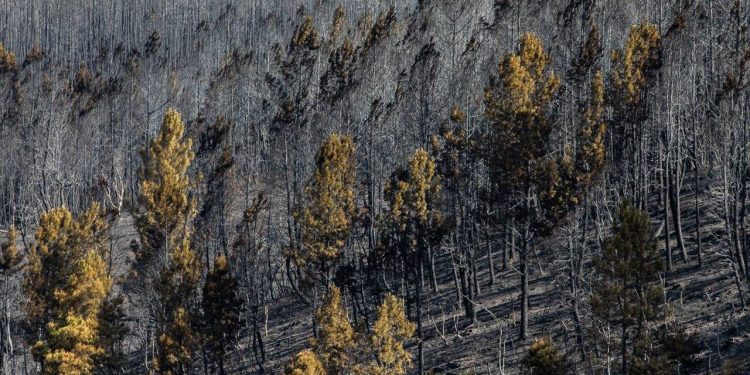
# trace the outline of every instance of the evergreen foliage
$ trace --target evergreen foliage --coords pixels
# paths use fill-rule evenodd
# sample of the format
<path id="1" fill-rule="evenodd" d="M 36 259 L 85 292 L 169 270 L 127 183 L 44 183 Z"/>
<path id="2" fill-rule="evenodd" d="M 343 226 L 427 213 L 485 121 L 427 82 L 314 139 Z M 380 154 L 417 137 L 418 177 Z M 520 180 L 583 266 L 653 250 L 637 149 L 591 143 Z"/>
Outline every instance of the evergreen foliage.
<path id="1" fill-rule="evenodd" d="M 315 353 L 311 349 L 306 349 L 295 355 L 292 361 L 285 367 L 285 375 L 327 375 L 325 369 Z"/>
<path id="2" fill-rule="evenodd" d="M 572 374 L 573 372 L 563 353 L 560 352 L 548 336 L 534 341 L 530 346 L 527 355 L 522 361 L 527 374 L 540 375 L 557 375 Z"/>
<path id="3" fill-rule="evenodd" d="M 70 0 L 66 2 L 7 0 L 0 43 L 0 179 L 0 225 L 10 227 L 0 246 L 0 373 L 82 374 L 233 374 L 237 372 L 374 375 L 441 372 L 682 374 L 702 372 L 747 373 L 750 361 L 741 355 L 749 339 L 746 315 L 750 262 L 748 235 L 750 36 L 748 2 L 725 0 L 669 2 L 604 2 L 591 0 L 513 1 L 252 1 L 179 0 L 154 7 L 147 2 Z M 675 241 L 684 262 L 672 261 Z M 520 330 L 520 340 L 508 337 L 508 329 Z"/>
<path id="4" fill-rule="evenodd" d="M 100 372 L 111 374 L 121 372 L 127 363 L 127 356 L 124 351 L 123 342 L 129 331 L 126 324 L 127 318 L 124 306 L 124 298 L 120 296 L 110 296 L 102 303 L 99 315 L 99 338 L 103 352 L 98 364 Z"/>
<path id="5" fill-rule="evenodd" d="M 582 123 L 578 131 L 576 157 L 577 184 L 580 191 L 593 184 L 596 178 L 604 168 L 606 157 L 605 138 L 607 126 L 603 119 L 605 90 L 603 77 L 600 71 L 596 71 L 591 84 L 589 99 L 589 103 L 582 114 Z"/>
<path id="6" fill-rule="evenodd" d="M 219 374 L 224 375 L 226 354 L 230 347 L 238 341 L 239 337 L 238 333 L 243 325 L 242 315 L 243 311 L 243 305 L 238 293 L 238 283 L 235 277 L 231 274 L 226 256 L 216 258 L 213 269 L 207 274 L 203 290 L 203 319 L 204 323 L 203 332 L 206 348 L 212 367 L 218 368 Z"/>
<path id="7" fill-rule="evenodd" d="M 357 335 L 349 320 L 346 310 L 341 299 L 341 293 L 338 287 L 331 286 L 323 304 L 316 313 L 316 318 L 319 326 L 318 337 L 312 340 L 312 347 L 326 371 L 329 375 L 346 374 L 352 370 L 354 363 L 354 351 L 356 347 Z"/>
<path id="8" fill-rule="evenodd" d="M 298 353 L 285 369 L 285 374 L 336 374 L 381 375 L 391 374 L 404 375 L 412 366 L 412 355 L 404 347 L 405 342 L 412 337 L 416 329 L 415 324 L 409 321 L 404 310 L 403 301 L 390 294 L 386 295 L 382 304 L 378 307 L 377 318 L 369 335 L 364 331 L 365 327 L 355 330 L 352 326 L 341 300 L 340 290 L 335 286 L 331 286 L 324 303 L 317 311 L 316 318 L 320 327 L 317 338 L 311 340 L 311 349 L 306 349 Z"/>
<path id="9" fill-rule="evenodd" d="M 647 85 L 649 79 L 661 64 L 661 37 L 656 25 L 648 23 L 643 23 L 631 27 L 624 49 L 612 51 L 611 61 L 615 66 L 612 73 L 612 80 L 615 90 L 621 93 L 627 104 L 634 107 L 638 105 L 644 98 L 642 94 Z"/>
<path id="10" fill-rule="evenodd" d="M 605 242 L 602 255 L 595 259 L 594 266 L 593 294 L 591 302 L 594 315 L 603 321 L 620 325 L 621 329 L 620 345 L 622 358 L 622 373 L 665 373 L 663 353 L 656 350 L 658 344 L 653 335 L 655 324 L 663 315 L 663 295 L 659 287 L 660 275 L 664 270 L 664 265 L 659 253 L 648 215 L 626 202 L 622 204 L 618 211 L 618 223 L 613 229 L 614 235 Z"/>
<path id="11" fill-rule="evenodd" d="M 189 194 L 191 185 L 188 169 L 194 157 L 191 138 L 184 139 L 185 127 L 178 112 L 169 108 L 165 113 L 160 132 L 151 142 L 149 147 L 142 152 L 143 166 L 140 182 L 141 193 L 139 199 L 142 209 L 137 216 L 137 225 L 141 240 L 141 250 L 138 255 L 141 261 L 146 263 L 154 257 L 164 260 L 169 249 L 179 244 L 184 240 L 188 226 L 195 214 L 195 203 Z"/>
<path id="12" fill-rule="evenodd" d="M 110 291 L 111 283 L 103 257 L 107 225 L 98 205 L 94 204 L 75 220 L 69 210 L 63 207 L 57 208 L 41 215 L 39 227 L 35 235 L 35 243 L 31 250 L 24 280 L 24 290 L 28 298 L 25 309 L 30 334 L 29 339 L 35 341 L 32 353 L 42 364 L 42 372 L 46 374 L 93 374 L 97 359 L 105 354 L 100 341 L 100 313 L 102 306 Z"/>
<path id="13" fill-rule="evenodd" d="M 388 293 L 378 309 L 377 319 L 374 324 L 369 341 L 369 349 L 375 353 L 376 357 L 375 361 L 366 367 L 364 373 L 360 370 L 362 374 L 385 375 L 389 374 L 400 375 L 405 375 L 412 366 L 412 355 L 404 348 L 404 342 L 412 337 L 416 329 L 416 325 L 407 319 L 404 309 L 403 302 L 393 295 Z"/>
<path id="14" fill-rule="evenodd" d="M 21 270 L 22 266 L 23 256 L 19 252 L 17 246 L 17 231 L 15 227 L 11 227 L 7 230 L 6 237 L 6 242 L 0 246 L 0 277 L 9 277 Z"/>
<path id="15" fill-rule="evenodd" d="M 301 211 L 297 213 L 301 224 L 302 238 L 302 248 L 293 255 L 297 265 L 305 270 L 310 278 L 327 282 L 330 278 L 331 264 L 335 262 L 350 233 L 356 213 L 356 207 L 354 201 L 354 192 L 356 179 L 355 148 L 351 137 L 332 134 L 325 140 L 316 157 L 316 167 L 314 176 L 305 191 L 305 204 Z"/>
<path id="16" fill-rule="evenodd" d="M 159 372 L 165 374 L 182 374 L 188 371 L 197 338 L 193 328 L 193 314 L 195 294 L 201 274 L 200 261 L 191 246 L 191 224 L 195 214 L 195 203 L 190 194 L 191 182 L 187 171 L 194 157 L 191 139 L 184 139 L 185 127 L 178 112 L 170 108 L 165 114 L 161 129 L 148 148 L 142 154 L 144 165 L 141 176 L 141 210 L 136 220 L 141 240 L 141 251 L 137 254 L 140 265 L 148 272 L 159 266 L 154 260 L 161 260 L 159 277 L 154 279 L 156 292 L 159 298 L 159 308 L 156 313 L 159 330 L 158 340 L 159 346 L 155 365 Z"/>
<path id="17" fill-rule="evenodd" d="M 17 66 L 15 53 L 5 48 L 5 46 L 0 42 L 0 75 L 7 72 L 11 72 L 15 71 Z"/>
<path id="18" fill-rule="evenodd" d="M 532 231 L 541 231 L 547 229 L 548 217 L 544 217 L 532 201 L 535 194 L 541 195 L 547 206 L 568 203 L 558 201 L 568 189 L 560 175 L 569 164 L 568 155 L 563 155 L 560 161 L 545 158 L 551 153 L 550 137 L 554 129 L 553 124 L 551 102 L 560 85 L 560 79 L 549 67 L 551 60 L 540 39 L 531 32 L 522 37 L 518 53 L 509 53 L 500 62 L 496 75 L 491 76 L 489 85 L 485 89 L 485 115 L 490 122 L 494 136 L 487 147 L 488 160 L 494 181 L 500 193 L 507 199 L 521 199 L 525 203 L 516 206 L 512 213 L 520 222 L 533 226 Z"/>

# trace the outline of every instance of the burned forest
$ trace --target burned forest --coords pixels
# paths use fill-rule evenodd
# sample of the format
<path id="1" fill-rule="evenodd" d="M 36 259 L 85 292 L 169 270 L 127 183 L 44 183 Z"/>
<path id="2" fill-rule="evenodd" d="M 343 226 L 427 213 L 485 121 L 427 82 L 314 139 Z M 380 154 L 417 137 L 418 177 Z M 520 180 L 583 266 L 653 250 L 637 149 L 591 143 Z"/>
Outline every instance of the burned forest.
<path id="1" fill-rule="evenodd" d="M 0 0 L 0 287 L 0 375 L 243 374 L 330 375 L 485 374 L 750 374 L 750 21 L 749 0 L 105 0 Z"/>

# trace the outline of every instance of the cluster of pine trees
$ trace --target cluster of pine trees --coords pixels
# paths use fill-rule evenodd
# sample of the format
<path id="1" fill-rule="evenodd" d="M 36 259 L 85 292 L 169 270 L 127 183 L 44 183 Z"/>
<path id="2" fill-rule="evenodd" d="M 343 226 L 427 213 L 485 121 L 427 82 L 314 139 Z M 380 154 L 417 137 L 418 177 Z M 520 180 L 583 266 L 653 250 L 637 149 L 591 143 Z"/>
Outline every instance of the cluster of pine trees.
<path id="1" fill-rule="evenodd" d="M 383 192 L 388 206 L 375 226 L 380 231 L 375 252 L 360 260 L 343 253 L 351 233 L 364 223 L 367 207 L 357 207 L 355 143 L 350 136 L 329 135 L 318 151 L 314 173 L 305 190 L 304 204 L 293 214 L 299 225 L 299 243 L 290 244 L 287 256 L 293 261 L 298 296 L 316 307 L 314 336 L 309 348 L 297 354 L 285 369 L 288 374 L 405 374 L 413 363 L 404 343 L 417 333 L 420 374 L 422 370 L 422 309 L 426 268 L 435 288 L 437 275 L 433 255 L 449 232 L 456 230 L 456 219 L 441 212 L 465 196 L 464 162 L 485 163 L 491 172 L 486 204 L 518 232 L 522 298 L 520 337 L 528 337 L 528 256 L 538 241 L 563 222 L 570 211 L 586 198 L 589 187 L 597 183 L 605 164 L 604 81 L 600 71 L 591 73 L 591 89 L 574 141 L 555 150 L 552 137 L 556 126 L 550 106 L 561 82 L 549 66 L 550 56 L 534 33 L 522 36 L 518 50 L 504 56 L 485 90 L 486 116 L 491 125 L 488 133 L 467 138 L 460 126 L 466 115 L 457 107 L 452 108 L 450 125 L 432 137 L 431 150 L 417 149 L 404 168 L 394 171 Z M 116 282 L 143 295 L 149 317 L 155 321 L 155 352 L 146 370 L 163 374 L 188 374 L 195 363 L 195 351 L 202 350 L 206 367 L 224 374 L 227 351 L 240 339 L 244 306 L 238 292 L 236 254 L 230 253 L 206 260 L 214 265 L 202 276 L 201 260 L 194 248 L 197 231 L 196 206 L 189 170 L 195 155 L 179 113 L 167 110 L 160 131 L 141 155 L 140 194 L 133 210 L 140 240 L 134 244 L 135 263 L 126 280 L 115 281 L 109 270 L 108 214 L 96 203 L 76 217 L 64 206 L 42 213 L 26 263 L 22 263 L 16 244 L 16 231 L 11 227 L 2 254 L 4 275 L 23 269 L 26 323 L 32 351 L 44 374 L 90 374 L 100 371 L 116 371 L 126 365 L 120 345 L 126 331 L 122 317 L 122 300 L 113 287 Z M 659 276 L 664 269 L 648 216 L 626 202 L 621 207 L 617 226 L 595 262 L 596 281 L 591 302 L 595 313 L 604 323 L 621 326 L 622 372 L 669 373 L 672 366 L 651 336 L 656 334 L 650 324 L 660 313 Z M 633 28 L 621 70 L 615 70 L 611 81 L 628 101 L 636 101 L 642 88 L 649 49 L 654 40 L 652 26 L 644 25 Z M 417 323 L 409 322 L 402 300 L 380 287 L 375 294 L 386 292 L 370 326 L 366 308 L 357 315 L 357 294 L 352 281 L 363 267 L 380 269 L 368 274 L 401 283 Z M 565 373 L 564 360 L 547 337 L 532 344 L 526 363 L 536 373 Z M 469 294 L 460 296 L 467 316 L 476 321 L 475 290 L 469 285 Z M 352 290 L 355 324 L 351 323 L 340 289 Z M 297 35 L 301 44 L 309 34 L 307 20 Z"/>
<path id="2" fill-rule="evenodd" d="M 244 305 L 238 293 L 237 269 L 231 262 L 235 254 L 220 255 L 211 261 L 213 265 L 206 275 L 201 275 L 201 262 L 193 247 L 196 204 L 190 192 L 193 186 L 188 171 L 194 158 L 191 139 L 184 137 L 185 127 L 178 112 L 170 109 L 165 114 L 161 130 L 144 152 L 140 195 L 134 211 L 140 241 L 133 245 L 135 258 L 134 267 L 124 280 L 116 280 L 110 271 L 112 258 L 108 241 L 112 213 L 105 212 L 97 202 L 76 217 L 64 206 L 41 214 L 26 263 L 17 249 L 17 230 L 10 228 L 1 252 L 2 260 L 0 271 L 7 277 L 22 271 L 27 338 L 43 374 L 71 374 L 120 373 L 128 367 L 122 345 L 127 330 L 122 297 L 114 288 L 116 282 L 123 289 L 137 290 L 145 298 L 155 296 L 146 307 L 155 325 L 155 354 L 145 369 L 151 374 L 188 374 L 194 365 L 196 351 L 202 351 L 205 370 L 225 375 L 226 354 L 240 339 Z M 311 284 L 326 286 L 324 304 L 317 309 L 316 320 L 319 327 L 309 349 L 297 354 L 286 369 L 288 374 L 404 374 L 411 365 L 411 355 L 404 347 L 404 342 L 414 334 L 414 325 L 406 318 L 402 301 L 391 294 L 385 295 L 369 334 L 354 328 L 342 303 L 340 291 L 329 277 L 334 262 L 350 228 L 353 193 L 352 138 L 332 135 L 322 147 L 319 156 L 319 168 L 308 190 L 313 205 L 299 212 L 310 229 L 304 240 L 309 250 L 296 254 L 295 261 L 308 271 Z"/>

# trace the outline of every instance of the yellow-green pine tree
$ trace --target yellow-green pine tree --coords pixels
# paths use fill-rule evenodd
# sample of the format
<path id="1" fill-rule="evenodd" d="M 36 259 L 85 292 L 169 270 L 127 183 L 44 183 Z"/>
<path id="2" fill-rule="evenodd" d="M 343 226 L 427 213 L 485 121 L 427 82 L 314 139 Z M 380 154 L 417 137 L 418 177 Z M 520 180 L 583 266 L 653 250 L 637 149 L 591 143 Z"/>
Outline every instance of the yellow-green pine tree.
<path id="1" fill-rule="evenodd" d="M 385 218 L 382 244 L 387 256 L 401 258 L 406 268 L 402 274 L 405 282 L 407 279 L 416 290 L 416 301 L 417 331 L 420 337 L 418 355 L 419 372 L 423 371 L 422 364 L 423 351 L 421 315 L 423 267 L 430 246 L 439 243 L 445 231 L 441 212 L 435 206 L 434 201 L 441 188 L 440 180 L 437 175 L 435 162 L 424 149 L 420 148 L 412 155 L 407 169 L 396 171 L 386 186 L 384 192 L 389 202 L 389 209 Z M 467 298 L 465 306 L 470 316 L 473 308 Z"/>
<path id="2" fill-rule="evenodd" d="M 195 215 L 195 202 L 190 196 L 191 183 L 188 170 L 194 157 L 191 140 L 184 137 L 185 127 L 178 112 L 173 109 L 167 109 L 160 131 L 143 154 L 144 165 L 141 176 L 141 193 L 140 200 L 142 209 L 137 221 L 141 242 L 138 258 L 141 270 L 149 279 L 160 264 L 159 277 L 155 282 L 160 304 L 157 312 L 159 332 L 158 339 L 159 346 L 155 366 L 158 372 L 164 374 L 181 374 L 186 372 L 190 364 L 195 341 L 190 310 L 200 276 L 200 262 L 190 243 L 192 221 Z"/>
<path id="3" fill-rule="evenodd" d="M 605 162 L 606 151 L 604 143 L 604 139 L 607 127 L 602 118 L 604 110 L 604 93 L 605 89 L 602 74 L 597 70 L 591 83 L 591 90 L 589 100 L 589 104 L 582 114 L 582 118 L 583 122 L 579 130 L 578 135 L 576 158 L 577 182 L 582 187 L 591 185 L 602 170 L 604 166 Z"/>
<path id="4" fill-rule="evenodd" d="M 648 95 L 649 89 L 656 81 L 655 75 L 661 65 L 661 36 L 656 25 L 648 23 L 631 26 L 627 41 L 622 49 L 613 51 L 611 55 L 612 67 L 610 75 L 611 88 L 608 92 L 608 100 L 612 105 L 612 118 L 611 123 L 613 160 L 620 160 L 616 175 L 623 175 L 622 190 L 621 194 L 638 206 L 642 207 L 648 198 L 645 186 L 649 184 L 643 181 L 648 166 L 643 163 L 643 158 L 638 155 L 642 150 L 645 139 L 644 124 L 649 114 Z"/>
<path id="5" fill-rule="evenodd" d="M 325 282 L 329 281 L 332 262 L 336 260 L 349 235 L 356 210 L 354 199 L 354 191 L 356 179 L 355 147 L 351 137 L 332 134 L 323 143 L 316 157 L 316 170 L 312 180 L 305 190 L 305 204 L 302 210 L 297 214 L 300 220 L 302 235 L 302 248 L 295 254 L 295 262 L 314 279 L 321 279 Z"/>
<path id="6" fill-rule="evenodd" d="M 345 308 L 342 302 L 339 288 L 334 285 L 330 287 L 324 303 L 317 311 L 316 317 L 319 328 L 317 339 L 312 340 L 312 348 L 329 375 L 348 374 L 354 367 L 354 351 L 356 347 L 357 335 L 350 322 Z"/>
<path id="7" fill-rule="evenodd" d="M 192 350 L 196 339 L 194 335 L 190 317 L 186 308 L 182 307 L 177 307 L 171 315 L 171 320 L 167 322 L 164 330 L 160 335 L 158 339 L 159 343 L 159 352 L 155 364 L 157 373 L 167 375 L 184 374 L 189 373 L 189 366 L 192 359 Z"/>
<path id="8" fill-rule="evenodd" d="M 98 357 L 104 353 L 99 341 L 99 316 L 103 302 L 109 294 L 111 283 L 103 257 L 105 250 L 105 232 L 107 225 L 98 205 L 94 204 L 76 220 L 67 208 L 57 208 L 41 215 L 24 280 L 24 290 L 28 298 L 25 308 L 28 325 L 32 331 L 33 351 L 34 357 L 42 363 L 43 374 L 92 374 Z"/>
<path id="9" fill-rule="evenodd" d="M 327 374 L 323 365 L 315 353 L 309 348 L 298 353 L 286 367 L 285 372 L 286 375 L 325 375 Z"/>
<path id="10" fill-rule="evenodd" d="M 189 233 L 186 233 L 182 241 L 170 250 L 168 262 L 161 272 L 161 279 L 157 288 L 160 296 L 163 314 L 162 329 L 158 339 L 159 345 L 158 356 L 155 364 L 160 374 L 186 374 L 192 359 L 192 351 L 197 344 L 190 312 L 190 305 L 194 296 L 200 277 L 200 262 L 195 253 L 190 246 Z"/>
<path id="11" fill-rule="evenodd" d="M 10 227 L 7 231 L 6 238 L 6 243 L 0 246 L 0 276 L 10 276 L 20 270 L 23 258 L 18 251 L 16 243 L 17 241 L 17 231 L 14 227 Z"/>
<path id="12" fill-rule="evenodd" d="M 306 16 L 301 24 L 299 25 L 294 34 L 290 44 L 292 48 L 307 48 L 314 50 L 318 48 L 320 44 L 318 33 L 313 20 L 312 16 Z"/>
<path id="13" fill-rule="evenodd" d="M 406 179 L 395 180 L 390 182 L 386 187 L 386 195 L 390 197 L 391 204 L 389 215 L 398 225 L 401 231 L 406 230 L 410 222 L 426 225 L 439 214 L 434 210 L 431 200 L 440 190 L 439 180 L 436 175 L 435 162 L 424 149 L 420 148 L 412 156 L 409 163 Z"/>
<path id="14" fill-rule="evenodd" d="M 532 343 L 526 356 L 522 361 L 524 368 L 523 374 L 534 375 L 564 375 L 573 373 L 570 365 L 563 354 L 558 349 L 549 337 L 544 337 L 536 340 Z"/>
<path id="15" fill-rule="evenodd" d="M 494 132 L 494 137 L 488 151 L 492 153 L 489 159 L 494 179 L 501 189 L 508 192 L 521 191 L 523 196 L 534 182 L 534 171 L 536 164 L 550 152 L 547 148 L 552 127 L 548 112 L 550 103 L 560 84 L 560 80 L 549 67 L 550 57 L 537 36 L 528 32 L 522 37 L 519 51 L 505 56 L 499 64 L 497 75 L 491 77 L 489 86 L 485 89 L 486 115 Z"/>
<path id="16" fill-rule="evenodd" d="M 178 112 L 169 108 L 165 113 L 160 132 L 152 141 L 150 145 L 142 154 L 144 165 L 141 174 L 140 186 L 141 190 L 140 201 L 143 210 L 138 216 L 137 225 L 142 243 L 139 258 L 145 260 L 160 256 L 163 262 L 170 247 L 180 243 L 185 236 L 191 221 L 195 214 L 195 203 L 189 194 L 191 185 L 188 169 L 194 157 L 191 138 L 184 138 L 185 127 Z"/>
<path id="17" fill-rule="evenodd" d="M 407 371 L 412 365 L 412 356 L 404 347 L 404 342 L 412 337 L 416 329 L 415 324 L 408 320 L 405 314 L 403 301 L 388 293 L 378 310 L 378 316 L 369 339 L 370 346 L 369 350 L 374 352 L 375 361 L 366 366 L 363 374 L 382 375 L 392 374 L 397 375 L 405 375 Z"/>
<path id="18" fill-rule="evenodd" d="M 76 375 L 93 374 L 97 358 L 103 355 L 104 351 L 99 342 L 99 333 L 100 325 L 99 316 L 103 302 L 109 293 L 111 282 L 107 272 L 107 266 L 99 253 L 95 250 L 89 250 L 83 259 L 77 261 L 75 273 L 71 275 L 65 289 L 55 291 L 55 295 L 59 302 L 59 311 L 55 313 L 55 317 L 48 325 L 49 338 L 45 346 L 47 350 L 44 355 L 45 369 L 48 374 L 67 374 Z"/>
<path id="19" fill-rule="evenodd" d="M 647 84 L 649 75 L 660 65 L 660 49 L 661 37 L 656 24 L 644 23 L 632 26 L 626 43 L 622 51 L 613 51 L 611 58 L 614 65 L 612 73 L 612 82 L 615 86 L 615 90 L 622 93 L 628 105 L 637 105 L 643 98 L 643 91 Z"/>
<path id="20" fill-rule="evenodd" d="M 286 368 L 285 373 L 289 375 L 323 374 L 350 374 L 367 375 L 404 374 L 412 365 L 412 356 L 404 347 L 405 341 L 411 338 L 415 331 L 415 325 L 407 319 L 402 301 L 389 293 L 378 309 L 378 315 L 370 336 L 366 337 L 365 332 L 358 332 L 353 329 L 341 300 L 340 291 L 336 286 L 332 286 L 322 307 L 317 311 L 316 318 L 320 327 L 318 338 L 311 340 L 311 348 L 299 352 Z"/>
<path id="21" fill-rule="evenodd" d="M 0 45 L 0 74 L 7 72 L 11 72 L 15 71 L 17 66 L 15 53 L 5 48 L 1 42 Z"/>
<path id="22" fill-rule="evenodd" d="M 497 196 L 495 200 L 501 202 L 519 202 L 507 206 L 505 211 L 518 222 L 521 242 L 520 263 L 522 290 L 520 336 L 525 340 L 528 329 L 528 276 L 527 257 L 535 236 L 547 230 L 559 217 L 562 211 L 559 205 L 565 198 L 569 189 L 561 184 L 565 179 L 563 175 L 571 173 L 571 162 L 565 154 L 560 161 L 550 162 L 550 138 L 554 123 L 550 117 L 550 104 L 561 82 L 549 66 L 551 60 L 540 39 L 532 33 L 526 33 L 521 39 L 518 52 L 507 54 L 499 63 L 497 75 L 491 77 L 490 83 L 485 89 L 485 116 L 489 120 L 492 132 L 485 150 Z M 543 207 L 537 207 L 534 203 L 536 197 L 540 198 Z"/>
<path id="23" fill-rule="evenodd" d="M 600 71 L 596 71 L 591 81 L 590 93 L 587 106 L 581 114 L 581 124 L 578 130 L 575 149 L 567 144 L 563 149 L 562 155 L 556 159 L 551 158 L 541 164 L 537 172 L 540 203 L 543 211 L 542 218 L 546 219 L 545 226 L 554 227 L 572 208 L 580 203 L 587 190 L 592 187 L 603 170 L 605 163 L 606 151 L 604 142 L 607 126 L 603 119 L 605 90 L 603 78 Z"/>

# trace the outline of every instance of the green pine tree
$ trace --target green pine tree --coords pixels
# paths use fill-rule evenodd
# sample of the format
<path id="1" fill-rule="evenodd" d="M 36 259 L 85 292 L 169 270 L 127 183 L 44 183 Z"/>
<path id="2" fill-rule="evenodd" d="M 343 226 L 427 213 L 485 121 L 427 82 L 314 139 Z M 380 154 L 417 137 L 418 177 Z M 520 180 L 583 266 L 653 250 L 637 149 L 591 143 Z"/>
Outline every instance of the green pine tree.
<path id="1" fill-rule="evenodd" d="M 226 374 L 225 361 L 227 350 L 240 339 L 239 332 L 242 327 L 242 302 L 238 293 L 238 283 L 236 278 L 231 274 L 226 257 L 220 256 L 215 261 L 214 267 L 207 275 L 203 290 L 203 331 L 205 350 L 212 368 L 217 369 L 220 375 Z"/>
<path id="2" fill-rule="evenodd" d="M 594 260 L 593 294 L 591 302 L 594 315 L 601 321 L 612 326 L 619 325 L 621 330 L 619 340 L 622 373 L 665 373 L 663 354 L 657 350 L 658 342 L 653 334 L 656 322 L 663 317 L 663 295 L 659 286 L 660 274 L 665 270 L 651 226 L 650 217 L 625 201 L 618 210 L 618 222 L 613 229 L 613 236 L 606 240 L 602 255 Z"/>

